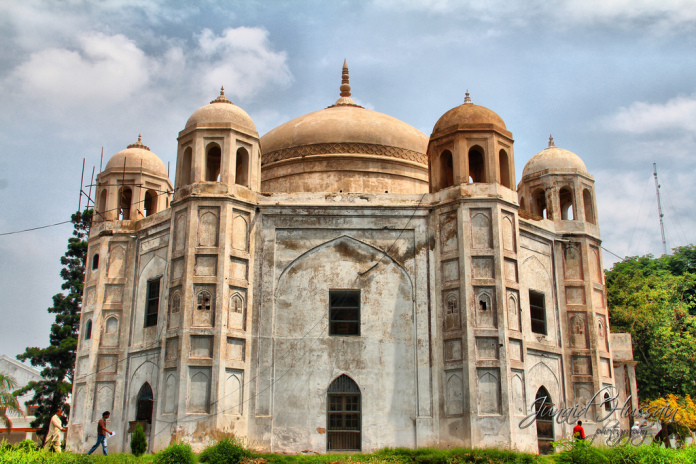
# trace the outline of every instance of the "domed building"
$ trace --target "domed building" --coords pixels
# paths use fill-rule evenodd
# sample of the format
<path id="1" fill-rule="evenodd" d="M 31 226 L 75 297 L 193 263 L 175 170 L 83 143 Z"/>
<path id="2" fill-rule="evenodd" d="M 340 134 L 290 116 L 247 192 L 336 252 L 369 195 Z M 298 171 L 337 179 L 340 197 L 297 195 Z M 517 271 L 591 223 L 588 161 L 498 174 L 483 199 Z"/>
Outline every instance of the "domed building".
<path id="1" fill-rule="evenodd" d="M 513 136 L 499 115 L 467 98 L 437 121 L 430 136 L 390 116 L 358 106 L 351 97 L 348 68 L 344 63 L 339 99 L 333 105 L 286 122 L 259 138 L 253 118 L 223 95 L 195 111 L 179 134 L 174 186 L 162 161 L 140 141 L 115 154 L 97 178 L 96 214 L 89 238 L 89 268 L 86 272 L 68 445 L 79 452 L 96 439 L 96 421 L 109 409 L 112 451 L 126 451 L 136 425 L 144 426 L 151 452 L 182 440 L 199 449 L 222 435 L 235 434 L 258 448 L 279 452 L 371 451 L 385 447 L 506 447 L 546 453 L 552 441 L 569 435 L 576 420 L 582 420 L 589 434 L 615 419 L 626 429 L 632 420 L 619 414 L 623 405 L 638 407 L 630 335 L 609 332 L 593 177 L 578 156 L 553 144 L 531 158 L 516 186 Z M 567 421 L 555 420 L 541 413 L 550 407 L 578 409 Z"/>

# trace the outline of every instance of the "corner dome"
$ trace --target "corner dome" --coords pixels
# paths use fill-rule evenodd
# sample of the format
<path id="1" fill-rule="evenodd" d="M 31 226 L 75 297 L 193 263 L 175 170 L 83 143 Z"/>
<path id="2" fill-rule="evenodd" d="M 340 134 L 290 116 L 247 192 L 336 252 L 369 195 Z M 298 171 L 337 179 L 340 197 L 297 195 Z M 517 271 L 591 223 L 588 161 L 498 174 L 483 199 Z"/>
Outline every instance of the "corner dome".
<path id="1" fill-rule="evenodd" d="M 550 137 L 548 147 L 535 155 L 527 162 L 523 170 L 522 179 L 535 174 L 545 171 L 558 172 L 579 172 L 584 174 L 588 174 L 587 168 L 581 158 L 574 153 L 567 150 L 556 147 L 552 137 Z"/>
<path id="2" fill-rule="evenodd" d="M 465 125 L 475 125 L 484 124 L 493 125 L 507 131 L 506 125 L 501 117 L 493 111 L 485 107 L 473 104 L 467 91 L 464 103 L 448 111 L 438 120 L 433 129 L 433 133 L 439 132 L 452 126 Z"/>
<path id="3" fill-rule="evenodd" d="M 221 88 L 220 95 L 209 104 L 197 109 L 189 118 L 186 124 L 185 128 L 196 126 L 211 127 L 229 126 L 247 132 L 258 134 L 254 123 L 250 116 L 242 109 L 234 104 L 224 96 L 224 88 Z"/>
<path id="4" fill-rule="evenodd" d="M 124 168 L 124 161 L 126 170 L 140 170 L 161 177 L 168 178 L 167 170 L 162 160 L 147 147 L 143 144 L 139 135 L 137 142 L 128 146 L 126 149 L 118 152 L 111 157 L 105 167 L 104 171 L 122 171 Z"/>

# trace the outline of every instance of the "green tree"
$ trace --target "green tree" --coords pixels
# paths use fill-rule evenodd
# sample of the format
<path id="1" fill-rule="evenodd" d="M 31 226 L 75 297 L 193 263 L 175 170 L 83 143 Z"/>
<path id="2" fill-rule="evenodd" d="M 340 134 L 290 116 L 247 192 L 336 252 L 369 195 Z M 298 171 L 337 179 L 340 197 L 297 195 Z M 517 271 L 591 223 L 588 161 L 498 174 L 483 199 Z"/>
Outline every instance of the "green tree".
<path id="1" fill-rule="evenodd" d="M 611 326 L 613 332 L 627 332 L 632 335 L 634 355 L 639 362 L 636 368 L 637 382 L 641 400 L 652 400 L 665 397 L 669 394 L 696 396 L 696 320 L 694 316 L 694 296 L 696 292 L 696 248 L 691 245 L 675 249 L 674 254 L 655 258 L 651 255 L 630 258 L 614 265 L 612 269 L 606 272 L 607 296 Z"/>
<path id="2" fill-rule="evenodd" d="M 4 412 L 0 416 L 0 422 L 8 429 L 8 433 L 12 427 L 12 422 L 7 413 L 12 412 L 20 415 L 24 415 L 20 405 L 16 396 L 11 393 L 16 387 L 16 382 L 14 378 L 6 374 L 0 373 L 0 407 Z"/>
<path id="3" fill-rule="evenodd" d="M 50 343 L 47 348 L 29 347 L 17 358 L 21 360 L 29 360 L 33 366 L 43 368 L 41 372 L 43 381 L 31 382 L 17 393 L 22 394 L 30 390 L 34 390 L 34 397 L 26 404 L 38 406 L 32 426 L 41 428 L 45 437 L 52 416 L 61 408 L 68 414 L 69 408 L 66 399 L 71 392 L 74 372 L 85 270 L 88 244 L 86 240 L 92 215 L 92 210 L 72 214 L 71 220 L 74 226 L 73 235 L 68 241 L 67 251 L 61 259 L 62 268 L 60 274 L 64 281 L 61 287 L 65 292 L 53 295 L 53 305 L 47 312 L 55 314 L 55 321 L 51 328 Z"/>
<path id="4" fill-rule="evenodd" d="M 139 456 L 143 454 L 147 451 L 147 441 L 146 436 L 143 429 L 142 424 L 137 423 L 136 427 L 132 435 L 130 445 L 131 451 L 134 456 Z"/>

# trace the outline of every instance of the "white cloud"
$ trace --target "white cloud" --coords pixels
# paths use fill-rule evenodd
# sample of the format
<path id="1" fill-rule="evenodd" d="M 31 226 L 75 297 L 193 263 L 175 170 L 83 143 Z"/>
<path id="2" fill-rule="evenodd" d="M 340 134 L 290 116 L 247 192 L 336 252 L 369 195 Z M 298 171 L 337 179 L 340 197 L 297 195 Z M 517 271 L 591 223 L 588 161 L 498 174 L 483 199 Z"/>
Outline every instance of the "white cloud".
<path id="1" fill-rule="evenodd" d="M 71 106 L 89 104 L 103 104 L 122 100 L 145 87 L 150 81 L 148 59 L 144 52 L 137 47 L 135 43 L 122 35 L 114 35 L 110 36 L 99 33 L 89 33 L 80 36 L 78 40 L 79 46 L 73 49 L 63 48 L 48 48 L 31 54 L 27 60 L 15 69 L 10 78 L 26 95 L 44 101 L 48 101 Z"/>
<path id="2" fill-rule="evenodd" d="M 213 98 L 221 85 L 225 85 L 227 95 L 236 100 L 244 100 L 255 96 L 260 90 L 274 85 L 285 87 L 293 80 L 287 64 L 286 52 L 272 49 L 267 31 L 261 28 L 240 27 L 225 29 L 219 36 L 207 29 L 192 37 L 190 42 L 163 39 L 161 47 L 148 52 L 133 39 L 121 34 L 108 35 L 94 32 L 80 33 L 73 38 L 74 46 L 50 47 L 32 52 L 0 81 L 0 90 L 15 97 L 14 106 L 25 106 L 26 102 L 40 102 L 47 113 L 62 115 L 64 110 L 71 110 L 71 116 L 82 114 L 87 116 L 108 111 L 111 115 L 117 107 L 129 113 L 149 108 L 161 102 L 182 103 L 186 107 L 203 104 Z"/>
<path id="3" fill-rule="evenodd" d="M 475 21 L 489 23 L 499 23 L 505 20 L 507 26 L 518 24 L 541 23 L 548 28 L 559 28 L 571 25 L 583 25 L 587 26 L 602 25 L 614 28 L 636 27 L 664 32 L 669 32 L 671 27 L 696 24 L 696 3 L 692 0 L 668 0 L 664 1 L 646 0 L 573 0 L 545 1 L 533 0 L 522 2 L 501 0 L 374 0 L 373 4 L 380 9 L 403 11 L 415 11 L 428 14 L 448 15 L 455 14 L 464 15 Z"/>
<path id="4" fill-rule="evenodd" d="M 607 127 L 613 130 L 634 133 L 641 133 L 664 130 L 677 130 L 696 131 L 696 94 L 689 96 L 679 96 L 671 99 L 664 103 L 657 103 L 635 102 L 628 107 L 624 107 L 604 120 Z"/>
<path id="5" fill-rule="evenodd" d="M 258 28 L 241 27 L 225 29 L 218 37 L 208 29 L 204 29 L 198 39 L 198 53 L 200 60 L 197 76 L 200 80 L 201 89 L 207 92 L 222 85 L 227 86 L 226 93 L 235 98 L 245 98 L 253 96 L 261 89 L 269 85 L 277 84 L 284 87 L 291 82 L 292 76 L 286 64 L 287 56 L 285 52 L 273 51 L 270 47 L 267 30 Z"/>

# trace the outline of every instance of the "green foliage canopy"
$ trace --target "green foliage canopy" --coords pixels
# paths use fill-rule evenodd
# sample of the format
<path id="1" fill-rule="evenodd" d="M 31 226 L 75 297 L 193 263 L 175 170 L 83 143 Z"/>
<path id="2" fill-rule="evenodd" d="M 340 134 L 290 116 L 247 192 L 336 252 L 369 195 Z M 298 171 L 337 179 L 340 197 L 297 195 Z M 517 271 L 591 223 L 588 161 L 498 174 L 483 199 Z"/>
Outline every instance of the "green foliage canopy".
<path id="1" fill-rule="evenodd" d="M 61 408 L 68 414 L 69 408 L 66 399 L 71 394 L 77 347 L 84 278 L 88 244 L 86 240 L 92 215 L 92 210 L 72 214 L 71 220 L 74 225 L 73 235 L 68 241 L 67 252 L 61 258 L 62 267 L 60 274 L 64 281 L 61 288 L 67 293 L 60 293 L 53 296 L 53 305 L 47 312 L 55 314 L 55 321 L 51 328 L 50 343 L 47 348 L 28 347 L 25 352 L 16 358 L 23 360 L 29 360 L 33 366 L 43 368 L 41 374 L 44 380 L 30 383 L 17 393 L 22 394 L 33 389 L 34 397 L 27 404 L 38 406 L 35 414 L 36 418 L 31 425 L 42 429 L 45 435 L 52 416 Z"/>
<path id="2" fill-rule="evenodd" d="M 632 257 L 614 265 L 606 274 L 607 297 L 612 332 L 628 332 L 632 335 L 634 355 L 639 363 L 636 367 L 637 382 L 641 400 L 653 400 L 671 394 L 679 396 L 696 396 L 696 304 L 696 246 L 675 247 L 673 254 L 655 258 L 651 255 Z"/>
<path id="3" fill-rule="evenodd" d="M 147 440 L 142 425 L 138 423 L 131 437 L 130 446 L 132 454 L 136 456 L 139 456 L 143 454 L 147 451 Z"/>

